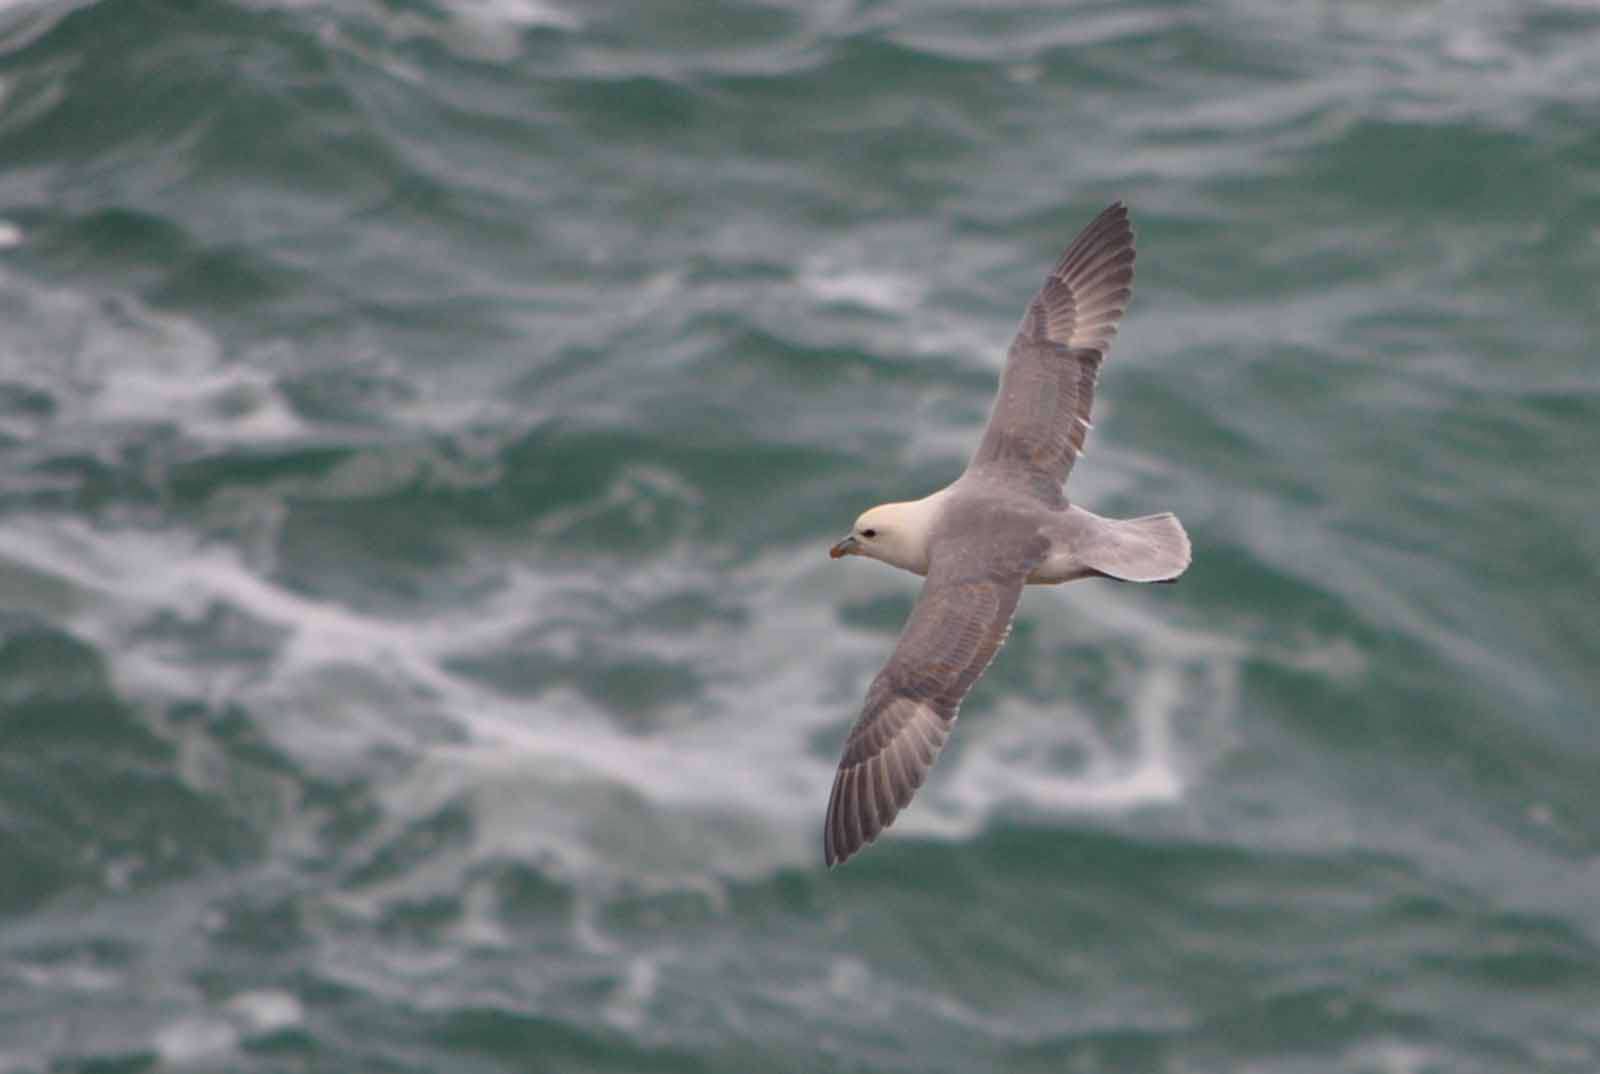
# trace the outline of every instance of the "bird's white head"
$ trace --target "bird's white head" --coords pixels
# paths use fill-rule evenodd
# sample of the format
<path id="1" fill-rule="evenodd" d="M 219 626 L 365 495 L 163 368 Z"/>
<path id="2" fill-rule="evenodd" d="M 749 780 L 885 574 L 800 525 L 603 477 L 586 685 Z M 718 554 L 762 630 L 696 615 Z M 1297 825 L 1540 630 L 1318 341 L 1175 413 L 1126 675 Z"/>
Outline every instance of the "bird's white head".
<path id="1" fill-rule="evenodd" d="M 849 535 L 834 545 L 829 552 L 832 559 L 850 555 L 863 555 L 921 575 L 927 574 L 929 562 L 929 542 L 936 513 L 938 493 L 923 500 L 879 505 L 863 513 L 855 522 Z"/>

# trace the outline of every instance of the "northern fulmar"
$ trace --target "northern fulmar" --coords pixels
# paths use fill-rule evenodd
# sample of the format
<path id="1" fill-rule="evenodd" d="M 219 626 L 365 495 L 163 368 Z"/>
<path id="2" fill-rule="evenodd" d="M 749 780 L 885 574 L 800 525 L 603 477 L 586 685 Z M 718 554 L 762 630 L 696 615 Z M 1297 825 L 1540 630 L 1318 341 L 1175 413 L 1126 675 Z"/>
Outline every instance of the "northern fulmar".
<path id="1" fill-rule="evenodd" d="M 830 556 L 865 555 L 927 578 L 891 658 L 870 685 L 860 717 L 848 735 L 829 799 L 824 831 L 824 858 L 829 867 L 845 861 L 877 838 L 912 800 L 954 726 L 962 701 L 1008 636 L 1024 584 L 1056 584 L 1094 576 L 1132 582 L 1171 582 L 1191 564 L 1190 539 L 1171 512 L 1125 520 L 1105 519 L 1069 502 L 1062 489 L 1087 435 L 1098 371 L 1131 294 L 1135 249 L 1127 209 L 1118 201 L 1099 214 L 1068 247 L 1028 306 L 1008 354 L 985 432 L 964 473 L 951 485 L 920 500 L 876 506 L 860 516 Z"/>

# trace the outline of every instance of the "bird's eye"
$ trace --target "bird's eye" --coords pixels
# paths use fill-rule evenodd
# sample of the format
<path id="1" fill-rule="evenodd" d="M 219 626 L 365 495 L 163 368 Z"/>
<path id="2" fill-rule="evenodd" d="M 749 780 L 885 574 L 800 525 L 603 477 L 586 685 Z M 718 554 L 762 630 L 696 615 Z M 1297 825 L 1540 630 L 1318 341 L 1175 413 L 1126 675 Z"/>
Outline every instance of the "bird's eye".
<path id="1" fill-rule="evenodd" d="M 875 529 L 869 528 L 861 531 L 863 537 L 870 539 L 875 538 L 877 534 Z"/>

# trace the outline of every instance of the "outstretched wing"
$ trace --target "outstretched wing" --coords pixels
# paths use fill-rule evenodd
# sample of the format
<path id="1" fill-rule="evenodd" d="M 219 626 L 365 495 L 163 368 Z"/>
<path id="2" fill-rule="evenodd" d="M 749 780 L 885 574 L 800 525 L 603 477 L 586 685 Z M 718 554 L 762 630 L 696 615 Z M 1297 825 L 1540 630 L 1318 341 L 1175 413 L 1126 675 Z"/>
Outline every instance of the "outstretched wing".
<path id="1" fill-rule="evenodd" d="M 1073 241 L 1029 305 L 1010 349 L 986 430 L 968 469 L 1013 468 L 1047 500 L 1055 499 L 1086 439 L 1098 371 L 1131 294 L 1135 250 L 1126 208 L 1118 201 L 1099 214 Z"/>
<path id="2" fill-rule="evenodd" d="M 936 759 L 957 718 L 960 705 L 1008 635 L 1026 576 L 1042 555 L 1048 543 L 1041 541 L 1014 555 L 995 555 L 991 547 L 986 557 L 958 553 L 935 558 L 924 587 L 891 658 L 870 685 L 861 715 L 847 738 L 830 797 L 824 829 L 824 855 L 828 867 L 844 861 L 875 839 L 910 801 Z"/>

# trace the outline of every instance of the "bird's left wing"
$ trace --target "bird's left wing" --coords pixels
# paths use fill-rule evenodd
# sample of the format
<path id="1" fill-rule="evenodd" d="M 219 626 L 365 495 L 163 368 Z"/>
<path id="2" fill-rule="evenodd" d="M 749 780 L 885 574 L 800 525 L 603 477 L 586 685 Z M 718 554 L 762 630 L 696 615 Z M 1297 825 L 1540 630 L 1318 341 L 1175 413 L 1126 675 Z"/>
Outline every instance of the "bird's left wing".
<path id="1" fill-rule="evenodd" d="M 1098 215 L 1068 247 L 1028 307 L 1008 355 L 988 424 L 969 468 L 1014 473 L 1048 502 L 1056 500 L 1087 435 L 1099 368 L 1130 297 L 1135 256 L 1133 235 L 1126 208 L 1118 201 Z"/>
<path id="2" fill-rule="evenodd" d="M 842 862 L 876 839 L 911 799 L 935 761 L 956 720 L 961 703 L 1008 636 L 1025 578 L 1043 555 L 1047 543 L 1029 540 L 1010 553 L 970 548 L 935 556 L 924 587 L 891 658 L 872 682 L 859 719 L 848 736 L 829 800 L 824 833 L 824 856 L 828 867 Z"/>

